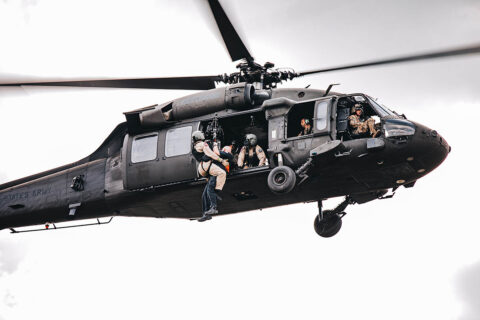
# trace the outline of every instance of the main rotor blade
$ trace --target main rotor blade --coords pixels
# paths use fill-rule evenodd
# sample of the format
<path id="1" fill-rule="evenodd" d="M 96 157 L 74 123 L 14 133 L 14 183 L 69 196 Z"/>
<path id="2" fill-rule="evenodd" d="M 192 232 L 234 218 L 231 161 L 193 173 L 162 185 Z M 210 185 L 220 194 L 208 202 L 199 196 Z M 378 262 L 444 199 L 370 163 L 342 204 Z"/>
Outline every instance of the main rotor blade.
<path id="1" fill-rule="evenodd" d="M 321 69 L 299 72 L 296 76 L 302 76 L 311 74 L 328 72 L 342 70 L 358 68 L 381 65 L 392 64 L 397 63 L 414 61 L 421 60 L 426 60 L 446 57 L 455 56 L 467 55 L 472 54 L 480 54 L 480 44 L 474 46 L 458 48 L 450 50 L 433 52 L 434 53 L 429 53 L 386 59 L 367 62 L 356 64 L 340 66 L 329 68 Z"/>
<path id="2" fill-rule="evenodd" d="M 234 27 L 228 18 L 225 12 L 220 4 L 218 0 L 208 0 L 209 5 L 212 12 L 216 21 L 218 27 L 223 38 L 224 42 L 231 57 L 232 61 L 240 60 L 244 58 L 249 62 L 253 62 L 254 58 L 250 54 L 247 49 L 245 45 L 240 38 Z"/>
<path id="3" fill-rule="evenodd" d="M 222 76 L 199 76 L 197 77 L 181 77 L 159 78 L 118 79 L 106 80 L 89 80 L 67 81 L 19 82 L 0 82 L 0 86 L 58 86 L 81 87 L 97 87 L 120 88 L 158 89 L 173 89 L 196 90 L 206 90 L 215 88 L 215 81 L 222 81 Z"/>

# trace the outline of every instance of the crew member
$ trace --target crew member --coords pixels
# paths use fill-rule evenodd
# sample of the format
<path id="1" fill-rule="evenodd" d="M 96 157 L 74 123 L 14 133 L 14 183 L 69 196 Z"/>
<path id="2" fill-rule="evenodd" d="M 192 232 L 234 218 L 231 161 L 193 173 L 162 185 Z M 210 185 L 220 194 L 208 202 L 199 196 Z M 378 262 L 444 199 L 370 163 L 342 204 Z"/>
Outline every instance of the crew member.
<path id="1" fill-rule="evenodd" d="M 266 156 L 263 150 L 257 143 L 257 139 L 256 135 L 252 134 L 247 134 L 245 138 L 244 145 L 241 150 L 238 156 L 238 160 L 237 164 L 239 168 L 247 169 L 248 168 L 266 165 Z"/>
<path id="2" fill-rule="evenodd" d="M 224 167 L 228 164 L 228 161 L 221 158 L 217 145 L 214 142 L 211 147 L 205 140 L 204 132 L 196 131 L 192 135 L 192 143 L 193 141 L 192 154 L 199 163 L 198 168 L 198 173 L 209 180 L 202 196 L 202 204 L 209 204 L 208 208 L 204 207 L 203 216 L 198 221 L 202 222 L 211 219 L 211 215 L 218 213 L 217 206 L 217 193 L 223 189 L 226 179 L 226 171 Z M 213 176 L 216 179 L 208 179 Z M 209 198 L 206 202 L 204 197 Z M 211 180 L 215 180 L 215 183 Z"/>
<path id="3" fill-rule="evenodd" d="M 301 136 L 311 134 L 312 130 L 311 124 L 309 119 L 305 118 L 302 118 L 301 121 L 300 126 L 301 124 L 302 129 L 298 135 L 299 136 Z"/>
<path id="4" fill-rule="evenodd" d="M 350 127 L 353 129 L 352 133 L 355 135 L 361 135 L 369 132 L 372 137 L 377 137 L 380 133 L 380 131 L 376 130 L 375 125 L 375 119 L 368 117 L 370 118 L 365 119 L 362 104 L 355 104 L 354 109 L 354 113 L 348 117 Z"/>
<path id="5" fill-rule="evenodd" d="M 230 170 L 226 172 L 229 173 L 236 170 L 237 169 L 238 159 L 240 148 L 239 149 L 235 140 L 233 140 L 223 148 L 222 147 L 221 157 L 228 160 L 230 166 Z M 226 152 L 226 157 L 225 154 L 222 153 L 222 152 Z"/>
<path id="6" fill-rule="evenodd" d="M 217 178 L 216 176 L 210 176 L 204 189 L 202 196 L 202 212 L 206 212 L 213 207 L 217 207 L 217 200 L 223 200 L 218 193 L 221 191 L 215 189 Z M 225 146 L 220 152 L 220 157 L 226 160 L 228 164 L 224 166 L 225 162 L 219 163 L 215 163 L 222 169 L 229 173 L 232 167 L 233 156 L 231 152 L 231 146 Z M 205 217 L 208 221 L 211 217 L 210 214 Z M 201 221 L 204 222 L 203 218 Z"/>

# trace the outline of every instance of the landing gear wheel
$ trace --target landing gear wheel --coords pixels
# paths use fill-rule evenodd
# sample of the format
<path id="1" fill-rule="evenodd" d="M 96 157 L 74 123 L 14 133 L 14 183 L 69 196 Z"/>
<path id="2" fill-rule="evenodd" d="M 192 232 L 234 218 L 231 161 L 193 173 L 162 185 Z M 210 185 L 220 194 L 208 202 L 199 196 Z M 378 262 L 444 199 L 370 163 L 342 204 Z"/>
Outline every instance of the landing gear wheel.
<path id="1" fill-rule="evenodd" d="M 284 194 L 290 192 L 294 188 L 296 181 L 296 176 L 294 170 L 287 166 L 278 166 L 271 171 L 269 175 L 267 180 L 269 188 L 273 193 L 280 194 Z"/>
<path id="2" fill-rule="evenodd" d="M 328 238 L 333 236 L 337 234 L 341 228 L 342 224 L 342 217 L 346 214 L 343 212 L 339 214 L 327 210 L 323 212 L 323 219 L 320 218 L 320 214 L 316 216 L 314 222 L 314 228 L 316 233 L 322 237 Z"/>

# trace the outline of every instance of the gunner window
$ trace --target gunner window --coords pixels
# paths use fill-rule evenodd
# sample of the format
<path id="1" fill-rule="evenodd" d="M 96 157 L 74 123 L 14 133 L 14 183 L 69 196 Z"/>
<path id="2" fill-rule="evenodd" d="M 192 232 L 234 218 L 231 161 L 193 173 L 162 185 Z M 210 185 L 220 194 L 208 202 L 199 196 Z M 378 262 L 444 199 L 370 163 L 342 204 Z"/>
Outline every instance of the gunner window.
<path id="1" fill-rule="evenodd" d="M 304 103 L 296 104 L 289 110 L 287 118 L 288 123 L 287 132 L 287 138 L 302 136 L 306 134 L 311 134 L 314 127 L 312 123 L 314 116 L 314 102 L 306 102 Z M 302 124 L 303 122 L 304 124 L 307 119 L 311 127 L 310 127 L 309 133 Z M 319 125 L 322 126 L 321 120 Z"/>

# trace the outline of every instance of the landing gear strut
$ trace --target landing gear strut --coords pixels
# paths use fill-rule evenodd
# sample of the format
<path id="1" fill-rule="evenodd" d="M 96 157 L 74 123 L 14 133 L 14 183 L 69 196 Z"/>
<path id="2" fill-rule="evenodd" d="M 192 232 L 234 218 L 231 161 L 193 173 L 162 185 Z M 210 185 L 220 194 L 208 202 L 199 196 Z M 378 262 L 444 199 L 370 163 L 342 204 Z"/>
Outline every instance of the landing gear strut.
<path id="1" fill-rule="evenodd" d="M 314 228 L 317 234 L 323 237 L 331 237 L 337 234 L 341 228 L 342 224 L 342 218 L 347 214 L 344 211 L 349 204 L 353 204 L 354 202 L 351 198 L 347 196 L 343 202 L 338 205 L 335 209 L 331 210 L 322 210 L 322 200 L 318 201 L 319 214 L 315 217 L 314 224 Z"/>

